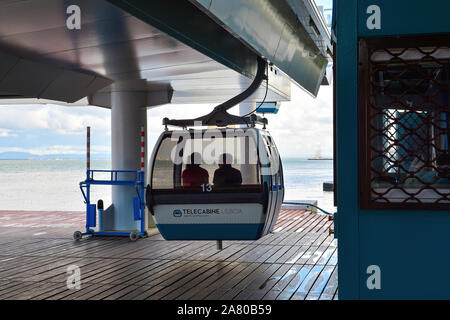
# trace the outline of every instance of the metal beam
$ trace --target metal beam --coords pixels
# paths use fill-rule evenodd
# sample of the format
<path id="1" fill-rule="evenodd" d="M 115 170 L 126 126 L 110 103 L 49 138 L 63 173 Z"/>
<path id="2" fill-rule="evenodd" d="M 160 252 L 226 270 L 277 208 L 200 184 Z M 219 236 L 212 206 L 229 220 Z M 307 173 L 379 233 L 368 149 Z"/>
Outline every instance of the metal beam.
<path id="1" fill-rule="evenodd" d="M 329 32 L 321 23 L 315 6 L 311 1 L 295 0 L 210 0 L 206 1 L 190 0 L 219 24 L 229 31 L 260 56 L 264 56 L 278 67 L 296 83 L 315 96 L 318 92 L 319 88 L 323 81 L 331 50 Z"/>
<path id="2" fill-rule="evenodd" d="M 244 45 L 243 43 L 233 36 L 193 4 L 186 0 L 147 1 L 131 0 L 107 0 L 120 8 L 147 23 L 153 26 L 172 37 L 184 43 L 211 58 L 236 71 L 250 78 L 255 76 L 257 68 L 257 54 Z"/>

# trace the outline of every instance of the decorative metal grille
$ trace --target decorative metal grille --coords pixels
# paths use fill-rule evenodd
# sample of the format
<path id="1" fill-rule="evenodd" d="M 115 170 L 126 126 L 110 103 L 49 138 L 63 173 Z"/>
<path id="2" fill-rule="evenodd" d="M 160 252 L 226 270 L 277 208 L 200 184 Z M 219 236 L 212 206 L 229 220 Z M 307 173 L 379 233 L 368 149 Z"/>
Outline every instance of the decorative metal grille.
<path id="1" fill-rule="evenodd" d="M 444 37 L 447 41 L 432 45 L 429 38 L 423 46 L 419 40 L 410 39 L 403 43 L 390 40 L 362 40 L 360 44 L 360 99 L 361 171 L 361 193 L 362 207 L 371 208 L 381 207 L 398 208 L 421 208 L 425 206 L 435 208 L 450 209 L 450 58 L 449 37 Z"/>

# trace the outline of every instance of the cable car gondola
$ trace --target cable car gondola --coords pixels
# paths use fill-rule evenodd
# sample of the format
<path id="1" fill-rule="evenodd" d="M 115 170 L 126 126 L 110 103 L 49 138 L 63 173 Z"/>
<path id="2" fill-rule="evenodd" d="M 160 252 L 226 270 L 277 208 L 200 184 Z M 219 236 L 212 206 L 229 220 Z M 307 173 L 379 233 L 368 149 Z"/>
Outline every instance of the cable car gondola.
<path id="1" fill-rule="evenodd" d="M 259 59 L 257 75 L 251 86 L 244 92 L 214 109 L 210 114 L 196 119 L 186 120 L 175 120 L 163 119 L 167 129 L 160 135 L 150 161 L 147 180 L 146 203 L 162 236 L 168 240 L 256 240 L 272 231 L 278 216 L 284 196 L 284 187 L 281 160 L 273 139 L 265 128 L 267 120 L 254 115 L 247 117 L 239 117 L 228 114 L 226 110 L 244 100 L 254 92 L 262 83 L 267 65 L 264 60 Z M 216 127 L 213 129 L 191 129 L 199 123 L 203 126 Z M 167 125 L 182 127 L 182 130 L 168 130 Z M 255 128 L 257 124 L 262 124 L 264 129 Z M 242 127 L 228 127 L 236 124 Z"/>

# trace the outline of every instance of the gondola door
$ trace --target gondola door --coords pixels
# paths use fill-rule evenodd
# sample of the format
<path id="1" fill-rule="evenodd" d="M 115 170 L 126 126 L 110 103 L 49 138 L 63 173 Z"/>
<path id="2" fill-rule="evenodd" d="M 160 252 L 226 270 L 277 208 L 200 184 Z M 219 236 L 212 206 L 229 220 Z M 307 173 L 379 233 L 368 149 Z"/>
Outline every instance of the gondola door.
<path id="1" fill-rule="evenodd" d="M 279 213 L 281 209 L 282 203 L 284 199 L 284 184 L 282 170 L 282 166 L 281 159 L 275 144 L 272 138 L 268 135 L 268 139 L 270 143 L 270 148 L 273 162 L 271 162 L 272 170 L 277 173 L 273 173 L 275 180 L 273 188 L 276 189 L 276 197 L 275 201 L 274 210 L 271 223 L 270 222 L 269 230 L 273 230 L 278 218 Z"/>
<path id="2" fill-rule="evenodd" d="M 277 184 L 276 174 L 275 176 L 272 171 L 274 169 L 272 168 L 274 161 L 272 153 L 270 146 L 270 142 L 268 138 L 265 133 L 261 135 L 262 139 L 265 149 L 265 153 L 267 156 L 266 163 L 262 163 L 264 170 L 265 182 L 267 182 L 268 194 L 268 201 L 266 217 L 266 221 L 263 232 L 264 235 L 268 233 L 272 230 L 271 227 L 274 216 L 276 205 L 277 200 L 278 188 L 273 187 Z"/>

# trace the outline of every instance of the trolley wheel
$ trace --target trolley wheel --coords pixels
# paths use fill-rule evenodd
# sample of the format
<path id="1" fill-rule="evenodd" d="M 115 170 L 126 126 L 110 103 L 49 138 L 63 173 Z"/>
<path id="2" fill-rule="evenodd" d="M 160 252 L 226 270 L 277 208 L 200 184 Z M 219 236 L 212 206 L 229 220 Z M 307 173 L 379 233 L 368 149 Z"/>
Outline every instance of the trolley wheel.
<path id="1" fill-rule="evenodd" d="M 73 239 L 76 241 L 79 241 L 82 237 L 82 233 L 79 231 L 75 231 L 73 235 Z"/>
<path id="2" fill-rule="evenodd" d="M 130 240 L 134 242 L 135 241 L 139 238 L 138 233 L 136 232 L 131 232 L 129 236 Z"/>

